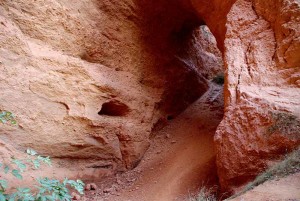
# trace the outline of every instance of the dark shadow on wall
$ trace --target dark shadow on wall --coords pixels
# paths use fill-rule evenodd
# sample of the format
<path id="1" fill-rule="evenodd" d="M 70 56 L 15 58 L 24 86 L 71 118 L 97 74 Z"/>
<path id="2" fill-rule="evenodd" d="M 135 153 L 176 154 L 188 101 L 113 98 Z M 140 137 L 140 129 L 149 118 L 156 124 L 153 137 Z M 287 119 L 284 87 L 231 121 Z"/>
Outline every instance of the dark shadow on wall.
<path id="1" fill-rule="evenodd" d="M 151 67 L 144 72 L 145 75 L 142 79 L 142 84 L 160 82 L 160 87 L 164 89 L 161 100 L 157 105 L 157 109 L 166 117 L 171 115 L 173 118 L 180 113 L 201 96 L 208 88 L 207 80 L 194 68 L 180 59 L 183 52 L 187 53 L 188 50 L 187 45 L 192 37 L 193 31 L 200 26 L 204 24 L 202 20 L 197 17 L 190 5 L 179 0 L 168 0 L 154 1 L 141 0 L 136 1 L 138 13 L 142 16 L 138 24 L 141 30 L 141 39 L 143 42 L 143 48 L 152 59 Z"/>

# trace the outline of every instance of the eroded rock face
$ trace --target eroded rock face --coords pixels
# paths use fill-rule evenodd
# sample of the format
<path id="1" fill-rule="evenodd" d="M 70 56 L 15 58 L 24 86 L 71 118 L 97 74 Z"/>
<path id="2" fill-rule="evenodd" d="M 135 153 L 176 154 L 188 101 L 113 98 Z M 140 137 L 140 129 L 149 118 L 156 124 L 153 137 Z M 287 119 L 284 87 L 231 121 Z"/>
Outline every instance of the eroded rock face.
<path id="1" fill-rule="evenodd" d="M 117 18 L 111 18 L 112 13 L 110 2 L 87 1 L 71 4 L 67 1 L 13 1 L 2 1 L 0 5 L 1 21 L 0 59 L 1 63 L 1 110 L 11 111 L 16 115 L 19 126 L 10 128 L 1 126 L 1 139 L 21 150 L 31 147 L 42 154 L 60 158 L 86 159 L 86 167 L 109 168 L 113 170 L 120 170 L 134 166 L 143 155 L 149 144 L 148 136 L 155 121 L 154 111 L 155 103 L 160 101 L 161 90 L 141 85 L 137 66 L 141 65 L 134 57 L 141 57 L 136 51 L 139 47 L 136 34 L 131 20 L 125 20 L 128 6 L 125 2 L 116 5 L 119 11 L 126 10 Z M 126 115 L 117 115 L 113 116 L 98 114 L 104 103 L 117 101 L 127 106 Z M 100 62 L 106 65 L 96 64 Z"/>
<path id="2" fill-rule="evenodd" d="M 0 109 L 11 111 L 17 116 L 18 127 L 0 126 L 1 140 L 19 150 L 30 147 L 45 155 L 78 161 L 85 164 L 84 168 L 101 168 L 119 171 L 136 166 L 149 145 L 149 138 L 153 125 L 160 119 L 166 119 L 168 115 L 177 115 L 207 90 L 207 79 L 214 75 L 206 69 L 199 70 L 199 65 L 205 68 L 213 67 L 216 73 L 222 68 L 220 54 L 215 48 L 207 47 L 216 44 L 209 31 L 201 29 L 197 29 L 201 23 L 193 12 L 179 1 L 169 6 L 168 1 L 162 1 L 155 6 L 150 1 L 104 1 L 88 0 L 77 2 L 51 0 L 47 1 L 0 1 L 0 74 L 1 94 Z M 186 58 L 187 52 L 193 52 L 193 58 Z M 203 48 L 200 44 L 203 39 Z"/>
<path id="3" fill-rule="evenodd" d="M 201 19 L 205 22 L 215 37 L 218 43 L 218 46 L 221 51 L 224 52 L 224 44 L 226 29 L 227 15 L 229 12 L 232 6 L 236 1 L 237 0 L 213 0 L 209 1 L 203 0 L 189 0 L 191 6 L 199 17 Z"/>
<path id="4" fill-rule="evenodd" d="M 86 163 L 86 167 L 109 168 L 116 170 L 135 167 L 149 145 L 149 137 L 153 125 L 157 120 L 175 116 L 205 92 L 207 88 L 207 79 L 213 78 L 212 68 L 216 73 L 222 67 L 220 53 L 216 53 L 216 48 L 208 48 L 206 28 L 198 28 L 206 23 L 214 35 L 223 54 L 226 68 L 225 97 L 225 116 L 216 134 L 217 162 L 221 185 L 225 191 L 230 191 L 252 178 L 267 166 L 269 161 L 299 145 L 299 132 L 295 118 L 300 116 L 299 77 L 299 23 L 299 1 L 293 0 L 272 1 L 264 0 L 189 0 L 163 0 L 156 2 L 143 0 L 109 1 L 86 0 L 77 2 L 51 0 L 45 1 L 5 1 L 0 2 L 0 72 L 1 96 L 0 109 L 12 111 L 18 116 L 19 127 L 1 127 L 1 139 L 20 150 L 29 147 L 36 149 L 44 154 L 60 158 L 82 159 Z M 291 119 L 296 128 L 287 134 L 285 129 L 278 129 L 275 124 L 283 121 L 280 117 Z M 106 112 L 100 113 L 105 104 Z"/>
<path id="5" fill-rule="evenodd" d="M 228 15 L 228 20 L 226 24 L 227 30 L 225 38 L 225 63 L 227 74 L 225 86 L 225 116 L 219 127 L 215 138 L 217 150 L 217 161 L 220 183 L 225 191 L 230 191 L 253 178 L 268 166 L 270 161 L 278 159 L 282 155 L 300 145 L 300 133 L 299 120 L 295 120 L 300 117 L 300 90 L 299 86 L 300 74 L 300 53 L 299 49 L 300 23 L 300 6 L 298 1 L 286 0 L 282 1 L 238 0 L 232 7 Z"/>

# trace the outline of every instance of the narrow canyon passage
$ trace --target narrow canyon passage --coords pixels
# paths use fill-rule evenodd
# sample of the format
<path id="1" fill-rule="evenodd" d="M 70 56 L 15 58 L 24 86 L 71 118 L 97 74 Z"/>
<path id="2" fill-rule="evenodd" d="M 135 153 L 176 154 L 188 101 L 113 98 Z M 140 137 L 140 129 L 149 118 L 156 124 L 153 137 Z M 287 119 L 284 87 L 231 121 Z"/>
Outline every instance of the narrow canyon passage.
<path id="1" fill-rule="evenodd" d="M 211 83 L 208 91 L 174 120 L 169 121 L 168 125 L 161 130 L 156 132 L 156 136 L 153 140 L 153 143 L 138 167 L 131 171 L 119 176 L 114 184 L 104 191 L 106 193 L 96 196 L 90 194 L 90 200 L 129 201 L 157 201 L 186 200 L 192 194 L 198 191 L 201 186 L 215 186 L 217 183 L 217 176 L 215 164 L 215 156 L 213 139 L 216 128 L 221 120 L 223 115 L 223 87 L 214 83 Z"/>
<path id="2" fill-rule="evenodd" d="M 26 158 L 26 149 L 32 149 L 42 156 L 49 156 L 53 161 L 53 166 L 36 170 L 29 168 L 20 181 L 12 175 L 0 174 L 0 180 L 10 182 L 8 191 L 17 192 L 19 187 L 32 187 L 33 196 L 37 196 L 34 192 L 36 181 L 40 176 L 62 181 L 66 177 L 73 180 L 79 179 L 87 184 L 96 183 L 98 187 L 86 188 L 87 194 L 82 196 L 83 201 L 87 197 L 89 201 L 184 201 L 203 186 L 211 187 L 219 184 L 221 196 L 224 191 L 229 197 L 300 145 L 300 0 L 211 0 L 160 0 L 156 1 L 140 0 L 85 0 L 81 1 L 55 0 L 46 1 L 40 0 L 1 0 L 0 8 L 0 164 L 9 164 L 12 158 Z M 1 114 L 15 117 L 13 126 L 9 121 L 1 121 Z M 2 165 L 0 169 L 5 171 L 6 166 Z M 284 189 L 291 189 L 285 185 Z"/>

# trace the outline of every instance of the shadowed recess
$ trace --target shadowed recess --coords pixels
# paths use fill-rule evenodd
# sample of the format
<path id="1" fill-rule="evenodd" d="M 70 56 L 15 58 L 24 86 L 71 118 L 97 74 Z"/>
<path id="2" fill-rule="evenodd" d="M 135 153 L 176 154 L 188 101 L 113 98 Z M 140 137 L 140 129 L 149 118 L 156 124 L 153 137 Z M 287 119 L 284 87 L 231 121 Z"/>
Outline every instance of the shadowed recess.
<path id="1" fill-rule="evenodd" d="M 99 115 L 116 116 L 126 116 L 130 111 L 129 107 L 125 104 L 119 101 L 115 100 L 111 100 L 111 101 L 104 103 L 103 104 L 100 111 L 98 113 Z"/>

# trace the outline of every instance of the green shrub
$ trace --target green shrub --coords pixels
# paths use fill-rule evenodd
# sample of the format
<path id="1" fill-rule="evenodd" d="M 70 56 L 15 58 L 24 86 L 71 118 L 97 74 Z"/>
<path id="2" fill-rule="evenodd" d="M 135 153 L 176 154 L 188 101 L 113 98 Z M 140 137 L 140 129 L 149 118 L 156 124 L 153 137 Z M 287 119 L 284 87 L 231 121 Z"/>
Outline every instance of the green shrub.
<path id="1" fill-rule="evenodd" d="M 17 188 L 15 192 L 6 193 L 9 186 L 9 182 L 5 179 L 0 179 L 0 201 L 58 201 L 56 200 L 65 201 L 71 201 L 72 198 L 70 194 L 70 190 L 71 188 L 77 191 L 78 193 L 83 194 L 84 190 L 84 183 L 80 180 L 70 180 L 66 178 L 62 182 L 56 179 L 52 179 L 46 177 L 42 178 L 36 178 L 37 183 L 34 190 L 28 187 L 22 188 L 21 187 Z M 13 156 L 8 164 L 0 162 L 0 172 L 3 172 L 5 174 L 10 174 L 16 178 L 22 180 L 23 178 L 22 173 L 29 168 L 39 169 L 43 163 L 51 167 L 51 161 L 49 157 L 45 157 L 37 154 L 37 152 L 31 149 L 26 149 L 27 157 L 23 159 L 18 159 Z M 0 121 L 3 123 L 7 123 L 16 124 L 13 114 L 5 111 L 0 113 Z"/>
<path id="2" fill-rule="evenodd" d="M 11 112 L 7 111 L 1 111 L 0 114 L 0 122 L 5 123 L 10 123 L 14 125 L 18 124 L 17 123 L 15 119 L 15 117 Z"/>
<path id="3" fill-rule="evenodd" d="M 21 188 L 17 188 L 16 192 L 10 193 L 5 193 L 9 186 L 7 180 L 1 179 L 0 182 L 0 201 L 48 201 L 46 200 L 53 201 L 59 200 L 64 201 L 70 201 L 72 198 L 70 194 L 69 188 L 71 187 L 81 194 L 83 194 L 84 187 L 84 183 L 79 180 L 68 180 L 67 178 L 62 182 L 55 179 L 50 179 L 46 177 L 42 178 L 37 178 L 38 185 L 35 186 L 37 191 L 32 192 L 32 191 L 29 187 Z M 17 159 L 12 156 L 10 163 L 6 164 L 0 163 L 0 167 L 2 172 L 6 174 L 11 174 L 18 179 L 23 179 L 22 173 L 30 167 L 37 169 L 39 169 L 43 163 L 51 166 L 51 161 L 49 157 L 40 156 L 33 149 L 29 149 L 25 152 L 29 155 L 24 159 Z"/>

